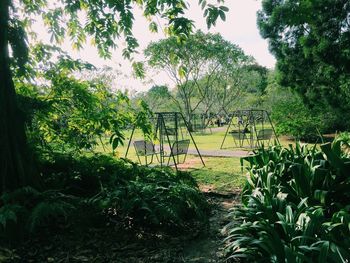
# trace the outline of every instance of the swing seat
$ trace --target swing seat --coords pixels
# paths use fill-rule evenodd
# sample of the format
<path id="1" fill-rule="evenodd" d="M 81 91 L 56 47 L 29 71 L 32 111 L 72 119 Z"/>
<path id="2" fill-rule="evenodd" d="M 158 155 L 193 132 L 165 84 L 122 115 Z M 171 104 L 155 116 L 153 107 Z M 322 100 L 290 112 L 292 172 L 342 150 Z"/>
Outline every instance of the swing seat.
<path id="1" fill-rule="evenodd" d="M 261 129 L 263 130 L 259 130 L 257 136 L 257 146 L 261 146 L 260 141 L 268 141 L 267 143 L 269 144 L 272 137 L 274 133 L 272 129 Z"/>
<path id="2" fill-rule="evenodd" d="M 138 141 L 134 141 L 134 143 L 133 143 L 136 153 L 137 156 L 140 163 L 141 164 L 142 164 L 140 156 L 145 157 L 145 165 L 148 165 L 152 163 L 154 155 L 155 155 L 158 160 L 158 155 L 157 157 L 158 152 L 156 152 L 154 143 L 150 141 L 140 140 Z M 151 158 L 149 162 L 148 161 L 148 156 L 151 156 Z"/>
<path id="3" fill-rule="evenodd" d="M 169 164 L 171 159 L 174 158 L 176 163 L 176 164 L 183 163 L 185 162 L 187 155 L 190 142 L 189 138 L 185 140 L 182 140 L 173 142 L 173 143 L 170 150 L 170 154 L 165 154 L 164 157 L 168 157 L 168 166 Z M 184 155 L 184 157 L 182 161 L 178 160 L 180 155 Z"/>
<path id="4" fill-rule="evenodd" d="M 246 134 L 251 132 L 246 132 L 235 130 L 233 130 L 229 132 L 234 140 L 235 145 L 237 148 L 237 145 L 240 147 L 242 147 L 244 142 L 244 140 L 248 139 Z M 236 141 L 240 142 L 237 144 L 237 142 Z"/>
<path id="5" fill-rule="evenodd" d="M 272 138 L 273 134 L 273 130 L 271 129 L 261 129 L 263 130 L 259 130 L 257 135 L 257 139 L 260 140 L 270 140 Z"/>

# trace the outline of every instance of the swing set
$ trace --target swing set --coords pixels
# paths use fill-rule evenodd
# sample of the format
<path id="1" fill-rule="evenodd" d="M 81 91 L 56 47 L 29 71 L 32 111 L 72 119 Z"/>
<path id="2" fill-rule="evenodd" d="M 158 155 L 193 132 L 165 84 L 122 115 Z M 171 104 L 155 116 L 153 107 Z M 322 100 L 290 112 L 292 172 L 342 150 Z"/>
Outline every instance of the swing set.
<path id="1" fill-rule="evenodd" d="M 194 145 L 197 153 L 204 167 L 205 164 L 195 141 L 192 135 L 187 122 L 184 117 L 180 112 L 157 112 L 154 119 L 155 127 L 155 139 L 160 143 L 157 146 L 153 141 L 149 139 L 138 140 L 132 141 L 135 133 L 136 126 L 133 127 L 126 151 L 125 158 L 127 157 L 132 142 L 140 165 L 141 164 L 149 165 L 153 163 L 155 158 L 161 167 L 166 166 L 174 165 L 177 171 L 178 169 L 178 164 L 185 163 L 189 147 L 191 140 Z M 185 138 L 188 134 L 190 138 Z M 144 162 L 140 161 L 144 157 Z"/>
<path id="2" fill-rule="evenodd" d="M 230 121 L 228 126 L 223 140 L 220 149 L 224 149 L 223 148 L 228 135 L 232 136 L 234 143 L 234 148 L 249 148 L 251 149 L 263 146 L 266 142 L 268 146 L 273 138 L 279 145 L 279 141 L 269 115 L 267 111 L 263 110 L 237 110 L 232 112 Z"/>

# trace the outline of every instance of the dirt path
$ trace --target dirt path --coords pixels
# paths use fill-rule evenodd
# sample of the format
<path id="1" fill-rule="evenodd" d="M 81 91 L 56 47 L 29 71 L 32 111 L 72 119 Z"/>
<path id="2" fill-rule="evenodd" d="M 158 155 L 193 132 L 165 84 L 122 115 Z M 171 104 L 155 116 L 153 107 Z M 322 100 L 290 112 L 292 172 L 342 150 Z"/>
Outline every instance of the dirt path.
<path id="1" fill-rule="evenodd" d="M 210 229 L 207 236 L 200 238 L 194 240 L 187 245 L 183 252 L 184 256 L 184 260 L 181 262 L 211 263 L 214 262 L 225 262 L 225 259 L 223 257 L 223 244 L 222 242 L 225 237 L 221 233 L 222 228 L 229 222 L 227 218 L 228 212 L 234 205 L 238 203 L 239 196 L 239 192 L 223 194 L 208 192 L 204 194 L 208 196 L 210 202 L 214 205 L 210 219 Z"/>
<path id="2" fill-rule="evenodd" d="M 243 150 L 231 150 L 219 149 L 217 150 L 200 150 L 200 154 L 203 156 L 212 157 L 243 157 L 247 156 L 251 154 L 251 152 Z M 188 154 L 197 155 L 198 155 L 198 152 L 194 149 L 188 149 Z"/>

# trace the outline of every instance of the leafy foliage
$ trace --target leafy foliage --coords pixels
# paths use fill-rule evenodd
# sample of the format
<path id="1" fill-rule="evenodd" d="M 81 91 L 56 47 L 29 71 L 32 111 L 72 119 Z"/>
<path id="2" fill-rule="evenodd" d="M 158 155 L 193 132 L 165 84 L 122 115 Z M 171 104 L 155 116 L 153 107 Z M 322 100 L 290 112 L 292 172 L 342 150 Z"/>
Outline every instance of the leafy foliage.
<path id="1" fill-rule="evenodd" d="M 225 40 L 218 34 L 205 34 L 200 31 L 198 31 L 187 39 L 185 43 L 179 43 L 175 37 L 172 37 L 150 44 L 145 51 L 150 66 L 163 71 L 167 73 L 176 85 L 176 95 L 171 97 L 178 108 L 191 123 L 192 114 L 202 106 L 204 113 L 209 113 L 213 110 L 213 106 L 218 102 L 222 103 L 222 98 L 227 99 L 223 104 L 235 97 L 244 86 L 241 82 L 242 67 L 253 63 L 253 59 L 245 55 L 243 51 L 237 46 Z M 231 89 L 227 87 L 231 85 Z"/>
<path id="2" fill-rule="evenodd" d="M 269 76 L 268 83 L 265 93 L 261 98 L 263 107 L 270 112 L 270 114 L 276 128 L 277 134 L 293 136 L 295 139 L 310 142 L 322 141 L 321 134 L 334 133 L 339 117 L 335 115 L 334 111 L 330 108 L 321 105 L 315 106 L 312 110 L 306 106 L 300 94 L 289 88 L 283 87 L 278 83 L 278 78 L 279 74 L 276 72 L 271 72 Z"/>
<path id="3" fill-rule="evenodd" d="M 26 115 L 27 131 L 31 144 L 44 150 L 58 150 L 68 152 L 78 152 L 82 150 L 92 150 L 97 143 L 103 144 L 106 134 L 110 135 L 110 142 L 113 150 L 124 141 L 123 129 L 135 122 L 147 132 L 147 120 L 143 119 L 144 123 L 136 119 L 138 112 L 149 111 L 142 103 L 137 110 L 132 107 L 126 94 L 119 91 L 113 91 L 112 87 L 97 76 L 87 81 L 83 77 L 95 68 L 91 65 L 71 58 L 59 49 L 38 43 L 30 54 L 32 64 L 27 68 L 36 73 L 31 75 L 35 80 L 27 80 L 20 77 L 16 78 L 16 85 L 17 91 L 21 96 L 19 101 L 21 109 Z M 56 64 L 49 59 L 53 56 L 57 56 Z"/>
<path id="4" fill-rule="evenodd" d="M 350 25 L 348 16 L 350 9 L 349 1 L 345 0 L 335 1 L 331 0 L 319 1 L 308 0 L 286 1 L 264 0 L 262 6 L 262 10 L 258 15 L 258 23 L 262 36 L 269 40 L 270 48 L 277 60 L 277 68 L 280 73 L 280 83 L 286 87 L 290 87 L 299 93 L 310 108 L 315 111 L 319 109 L 331 110 L 337 120 L 335 129 L 346 130 L 349 126 L 348 117 L 344 118 L 344 114 L 348 114 L 349 110 L 349 39 Z"/>
<path id="5" fill-rule="evenodd" d="M 138 41 L 133 35 L 132 31 L 135 18 L 133 13 L 136 5 L 143 10 L 143 15 L 151 20 L 149 26 L 152 32 L 156 30 L 155 16 L 159 15 L 167 20 L 168 24 L 165 30 L 171 35 L 175 35 L 181 39 L 185 38 L 192 32 L 193 22 L 189 19 L 183 16 L 184 12 L 187 8 L 188 2 L 183 0 L 151 1 L 128 0 L 123 2 L 107 1 L 100 1 L 96 2 L 92 1 L 60 1 L 60 5 L 52 5 L 47 1 L 14 1 L 11 5 L 14 18 L 22 16 L 22 20 L 28 22 L 21 24 L 20 30 L 24 31 L 30 27 L 31 15 L 36 14 L 41 14 L 45 25 L 51 34 L 51 41 L 61 44 L 66 37 L 69 37 L 73 46 L 78 49 L 83 47 L 88 37 L 92 37 L 94 45 L 98 48 L 100 56 L 110 58 L 112 49 L 117 47 L 116 39 L 123 38 L 127 44 L 123 51 L 125 57 L 130 58 L 132 54 L 138 48 Z M 214 25 L 219 17 L 223 19 L 228 9 L 218 4 L 214 5 L 203 1 L 201 3 L 204 10 L 204 15 L 207 19 L 208 27 Z M 16 41 L 15 34 L 13 43 L 21 43 L 24 41 Z M 81 14 L 85 14 L 85 21 L 82 21 Z M 18 44 L 16 44 L 14 50 L 17 50 Z M 12 26 L 14 29 L 19 27 Z"/>
<path id="6" fill-rule="evenodd" d="M 146 92 L 142 92 L 137 95 L 135 99 L 142 99 L 149 107 L 152 112 L 171 111 L 176 111 L 178 110 L 174 104 L 174 102 L 172 99 L 172 95 L 168 87 L 166 86 L 162 86 L 154 85 Z"/>
<path id="7" fill-rule="evenodd" d="M 0 235 L 6 240 L 14 236 L 14 229 L 18 229 L 18 235 L 38 234 L 44 231 L 51 231 L 72 226 L 79 228 L 106 226 L 106 224 L 115 224 L 126 229 L 139 229 L 170 232 L 174 234 L 190 230 L 193 225 L 205 226 L 207 223 L 209 208 L 204 196 L 200 192 L 195 181 L 188 173 L 182 172 L 175 173 L 170 169 L 163 170 L 154 168 L 141 167 L 123 160 L 117 160 L 107 156 L 99 155 L 88 157 L 75 157 L 60 154 L 53 157 L 43 156 L 39 169 L 47 189 L 52 189 L 41 192 L 29 187 L 19 189 L 13 192 L 3 194 L 1 198 L 0 215 Z"/>
<path id="8" fill-rule="evenodd" d="M 64 195 L 57 191 L 51 191 L 39 192 L 33 188 L 29 187 L 23 187 L 25 188 L 20 188 L 10 193 L 5 193 L 1 196 L 0 219 L 0 236 L 5 240 L 15 241 L 35 232 L 41 232 L 43 227 L 53 226 L 57 224 L 66 223 L 69 215 L 70 215 L 76 204 L 76 199 L 70 196 Z"/>
<path id="9" fill-rule="evenodd" d="M 326 122 L 330 121 L 320 114 L 316 114 L 307 108 L 304 104 L 299 96 L 294 94 L 290 92 L 289 94 L 290 96 L 284 98 L 279 101 L 275 101 L 272 107 L 272 112 L 271 116 L 275 124 L 276 128 L 276 132 L 279 134 L 288 135 L 292 136 L 298 140 L 309 141 L 307 142 L 320 140 L 320 134 L 326 130 Z"/>
<path id="10" fill-rule="evenodd" d="M 226 248 L 230 259 L 242 258 L 248 262 L 344 262 L 350 258 L 349 221 L 350 217 L 349 202 L 350 198 L 348 173 L 350 161 L 349 156 L 340 148 L 344 141 L 339 138 L 332 143 L 323 144 L 319 150 L 314 146 L 309 148 L 305 145 L 298 144 L 294 147 L 286 148 L 275 146 L 258 150 L 255 155 L 243 159 L 249 162 L 248 179 L 242 195 L 243 204 L 232 211 L 232 222 L 227 227 L 228 235 Z"/>
<path id="11" fill-rule="evenodd" d="M 46 170 L 48 182 L 53 186 L 57 184 L 62 189 L 66 189 L 65 194 L 84 196 L 93 204 L 102 209 L 111 217 L 126 224 L 147 227 L 159 227 L 170 230 L 171 228 L 186 229 L 191 222 L 205 222 L 207 215 L 207 205 L 195 182 L 188 173 L 180 172 L 176 174 L 170 169 L 163 170 L 154 168 L 141 167 L 121 160 L 115 160 L 106 156 L 95 156 L 90 158 L 82 157 L 78 159 L 73 159 L 64 157 L 61 161 L 57 160 L 48 163 L 43 166 Z M 65 171 L 61 167 L 66 167 Z M 60 171 L 58 174 L 54 171 Z"/>

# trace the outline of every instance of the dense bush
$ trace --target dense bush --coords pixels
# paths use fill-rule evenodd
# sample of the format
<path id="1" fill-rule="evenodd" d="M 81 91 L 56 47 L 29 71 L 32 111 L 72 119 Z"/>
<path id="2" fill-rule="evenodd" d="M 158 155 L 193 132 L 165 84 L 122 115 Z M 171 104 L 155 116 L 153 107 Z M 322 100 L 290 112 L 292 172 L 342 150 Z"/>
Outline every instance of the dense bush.
<path id="1" fill-rule="evenodd" d="M 350 258 L 350 182 L 349 178 L 350 164 L 350 157 L 348 153 L 349 140 L 341 136 L 332 143 L 323 144 L 320 148 L 297 144 L 295 147 L 283 148 L 276 146 L 258 150 L 255 155 L 244 159 L 249 162 L 248 181 L 243 191 L 242 204 L 231 212 L 232 222 L 226 228 L 228 234 L 226 251 L 230 259 L 240 258 L 249 262 L 347 262 Z"/>
<path id="2" fill-rule="evenodd" d="M 324 130 L 324 124 L 320 116 L 314 114 L 303 105 L 301 101 L 291 101 L 289 102 L 285 102 L 275 105 L 272 113 L 272 117 L 275 123 L 276 127 L 276 133 L 283 135 L 289 135 L 299 140 L 308 141 L 316 141 L 319 137 L 320 132 Z"/>
<path id="3" fill-rule="evenodd" d="M 327 125 L 331 124 L 333 121 L 328 114 L 316 109 L 312 110 L 307 108 L 299 96 L 289 91 L 283 91 L 277 99 L 273 101 L 273 105 L 271 107 L 272 114 L 271 115 L 276 127 L 276 132 L 281 135 L 287 135 L 292 136 L 297 139 L 310 142 L 311 141 L 315 141 L 320 139 L 320 133 L 327 131 Z"/>
<path id="4" fill-rule="evenodd" d="M 39 169 L 48 190 L 44 192 L 40 192 L 32 188 L 23 188 L 11 193 L 4 194 L 0 200 L 0 235 L 2 240 L 13 238 L 24 238 L 28 235 L 58 227 L 67 227 L 68 223 L 77 227 L 98 226 L 102 224 L 115 224 L 123 228 L 128 228 L 170 232 L 190 230 L 193 225 L 206 226 L 208 215 L 208 205 L 204 197 L 200 192 L 194 180 L 188 173 L 182 172 L 175 173 L 172 169 L 162 169 L 142 167 L 124 160 L 117 160 L 107 156 L 100 155 L 76 158 L 66 155 L 57 155 L 53 158 L 46 158 L 41 161 Z"/>
<path id="5" fill-rule="evenodd" d="M 309 142 L 320 142 L 321 140 L 320 134 L 331 133 L 342 130 L 342 127 L 346 126 L 347 118 L 343 119 L 344 112 L 338 112 L 322 101 L 318 101 L 316 105 L 311 106 L 306 104 L 305 103 L 300 95 L 292 91 L 288 88 L 282 87 L 278 84 L 279 74 L 275 72 L 271 72 L 269 79 L 269 83 L 265 94 L 261 97 L 262 103 L 261 107 L 271 113 L 271 117 L 274 124 L 276 132 L 280 135 L 286 135 L 291 136 L 298 140 Z M 343 123 L 339 123 L 340 120 Z"/>

